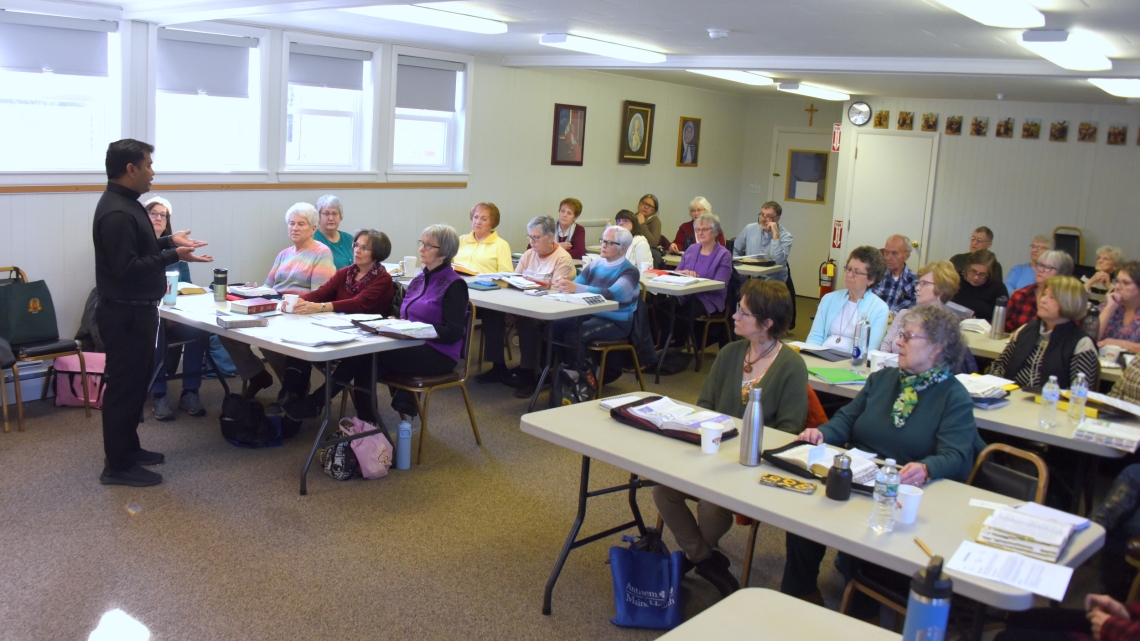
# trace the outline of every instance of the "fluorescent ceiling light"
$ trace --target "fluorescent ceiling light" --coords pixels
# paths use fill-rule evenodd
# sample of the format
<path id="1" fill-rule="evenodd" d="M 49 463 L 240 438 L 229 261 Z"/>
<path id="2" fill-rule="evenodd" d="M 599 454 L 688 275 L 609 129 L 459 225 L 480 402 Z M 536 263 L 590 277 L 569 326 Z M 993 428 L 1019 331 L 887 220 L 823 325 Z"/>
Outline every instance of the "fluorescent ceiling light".
<path id="1" fill-rule="evenodd" d="M 1140 98 L 1140 79 L 1112 79 L 1090 78 L 1088 81 L 1106 92 L 1118 97 L 1129 98 Z"/>
<path id="2" fill-rule="evenodd" d="M 416 5 L 385 5 L 340 9 L 343 11 L 362 15 L 441 28 L 485 34 L 499 34 L 508 32 L 507 26 L 504 22 Z"/>
<path id="3" fill-rule="evenodd" d="M 845 93 L 808 84 L 791 82 L 789 83 L 781 83 L 777 86 L 777 90 L 828 100 L 843 101 L 850 99 L 850 95 Z"/>
<path id="4" fill-rule="evenodd" d="M 1065 69 L 1087 71 L 1096 71 L 1111 70 L 1112 64 L 1106 55 L 1109 49 L 1108 43 L 1102 38 L 1094 33 L 1081 31 L 1070 33 L 1063 30 L 1031 30 L 1023 32 L 1019 41 L 1021 45 L 1036 54 Z"/>
<path id="5" fill-rule="evenodd" d="M 666 56 L 660 53 L 639 48 L 563 33 L 544 34 L 540 38 L 540 44 L 602 56 L 644 63 L 661 63 L 666 61 Z"/>
<path id="6" fill-rule="evenodd" d="M 734 70 L 696 69 L 688 69 L 689 72 L 700 74 L 740 83 L 756 86 L 770 85 L 774 83 L 772 79 L 766 76 L 761 75 L 757 72 Z"/>
<path id="7" fill-rule="evenodd" d="M 1036 28 L 1045 26 L 1045 18 L 1043 14 L 1024 0 L 937 0 L 942 4 L 955 11 L 975 21 L 988 26 L 1010 28 Z"/>

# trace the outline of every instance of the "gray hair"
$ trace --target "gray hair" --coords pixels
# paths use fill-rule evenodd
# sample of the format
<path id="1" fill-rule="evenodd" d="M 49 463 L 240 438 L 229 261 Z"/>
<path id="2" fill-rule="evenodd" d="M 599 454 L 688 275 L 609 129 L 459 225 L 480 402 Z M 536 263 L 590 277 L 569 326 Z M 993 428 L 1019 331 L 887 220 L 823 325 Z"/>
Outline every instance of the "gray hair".
<path id="1" fill-rule="evenodd" d="M 1096 255 L 1098 258 L 1103 255 L 1107 255 L 1118 269 L 1125 259 L 1122 251 L 1119 247 L 1105 245 L 1096 250 Z"/>
<path id="2" fill-rule="evenodd" d="M 1057 269 L 1056 276 L 1068 276 L 1072 275 L 1074 266 L 1073 260 L 1069 254 L 1060 250 L 1051 250 L 1041 254 L 1038 258 L 1037 262 L 1039 265 L 1044 263 Z"/>
<path id="3" fill-rule="evenodd" d="M 944 364 L 953 370 L 963 359 L 968 348 L 962 336 L 958 316 L 942 306 L 925 305 L 910 308 L 904 317 L 903 324 L 905 328 L 920 328 L 930 345 L 942 346 L 938 364 Z"/>
<path id="4" fill-rule="evenodd" d="M 439 247 L 439 251 L 442 256 L 449 261 L 457 254 L 459 246 L 459 235 L 453 227 L 443 224 L 433 224 L 423 230 L 421 237 L 427 237 L 435 242 Z"/>
<path id="5" fill-rule="evenodd" d="M 527 225 L 528 232 L 533 229 L 540 229 L 542 236 L 553 235 L 556 230 L 556 223 L 552 217 L 545 215 L 539 215 L 530 220 Z"/>
<path id="6" fill-rule="evenodd" d="M 693 199 L 690 203 L 689 207 L 698 206 L 702 207 L 706 213 L 712 213 L 712 205 L 706 198 L 702 196 L 698 196 Z"/>
<path id="7" fill-rule="evenodd" d="M 710 213 L 706 213 L 699 216 L 694 222 L 694 234 L 695 232 L 695 225 L 698 223 L 707 223 L 711 225 L 713 229 L 714 237 L 719 236 L 722 232 L 721 224 L 718 217 Z"/>
<path id="8" fill-rule="evenodd" d="M 606 232 L 613 232 L 613 236 L 612 240 L 618 242 L 622 252 L 625 252 L 629 247 L 633 240 L 633 236 L 631 232 L 619 226 L 611 225 L 606 227 L 603 233 L 603 238 Z"/>
<path id="9" fill-rule="evenodd" d="M 316 208 L 318 213 L 327 208 L 333 209 L 337 212 L 341 219 L 343 219 L 343 208 L 341 202 L 337 196 L 331 194 L 327 194 L 319 198 L 316 203 Z"/>
<path id="10" fill-rule="evenodd" d="M 317 209 L 311 204 L 303 202 L 299 202 L 290 207 L 285 214 L 285 221 L 288 224 L 294 214 L 301 214 L 312 227 L 316 228 L 318 225 L 319 218 Z"/>
<path id="11" fill-rule="evenodd" d="M 902 241 L 904 245 L 904 249 L 907 253 L 911 253 L 911 240 L 907 236 L 900 234 L 895 234 L 888 237 L 885 242 L 888 243 L 892 240 L 897 239 Z"/>
<path id="12" fill-rule="evenodd" d="M 1038 234 L 1033 238 L 1031 242 L 1034 243 L 1040 242 L 1045 243 L 1048 249 L 1050 250 L 1054 248 L 1054 240 L 1051 236 L 1043 234 Z"/>
<path id="13" fill-rule="evenodd" d="M 856 259 L 865 264 L 868 271 L 868 277 L 871 288 L 880 281 L 886 271 L 886 263 L 879 249 L 869 246 L 860 246 L 851 251 L 845 264 L 848 264 L 852 259 Z"/>

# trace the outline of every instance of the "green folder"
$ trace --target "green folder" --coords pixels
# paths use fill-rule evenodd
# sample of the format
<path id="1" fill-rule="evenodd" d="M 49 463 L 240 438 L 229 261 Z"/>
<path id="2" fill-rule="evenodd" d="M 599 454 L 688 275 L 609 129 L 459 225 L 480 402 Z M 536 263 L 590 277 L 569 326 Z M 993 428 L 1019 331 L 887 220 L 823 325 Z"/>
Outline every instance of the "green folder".
<path id="1" fill-rule="evenodd" d="M 808 369 L 809 373 L 833 385 L 848 385 L 865 383 L 867 377 L 861 374 L 855 372 L 848 368 L 813 367 Z"/>

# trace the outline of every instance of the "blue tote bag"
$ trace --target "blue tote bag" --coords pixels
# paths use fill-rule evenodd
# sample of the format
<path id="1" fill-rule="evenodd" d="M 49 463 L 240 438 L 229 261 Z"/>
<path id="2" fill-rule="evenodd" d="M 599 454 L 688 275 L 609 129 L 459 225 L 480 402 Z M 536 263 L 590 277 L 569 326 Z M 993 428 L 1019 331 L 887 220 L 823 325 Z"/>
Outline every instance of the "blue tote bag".
<path id="1" fill-rule="evenodd" d="M 610 547 L 609 555 L 613 579 L 616 616 L 610 621 L 618 626 L 653 629 L 671 629 L 682 623 L 683 613 L 679 598 L 683 552 L 679 551 L 667 554 L 637 550 L 619 546 Z"/>

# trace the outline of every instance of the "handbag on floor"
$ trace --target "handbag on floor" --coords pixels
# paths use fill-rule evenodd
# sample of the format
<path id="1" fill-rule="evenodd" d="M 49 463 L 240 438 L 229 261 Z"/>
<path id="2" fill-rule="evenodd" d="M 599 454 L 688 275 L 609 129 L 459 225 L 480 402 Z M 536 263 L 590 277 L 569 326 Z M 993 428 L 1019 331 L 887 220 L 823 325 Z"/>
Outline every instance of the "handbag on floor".
<path id="1" fill-rule="evenodd" d="M 355 455 L 362 476 L 367 479 L 374 479 L 386 476 L 393 462 L 394 454 L 391 443 L 383 433 L 378 433 L 349 441 L 352 451 Z M 374 430 L 378 427 L 355 417 L 341 419 L 339 426 L 342 432 L 347 435 L 359 434 Z"/>
<path id="2" fill-rule="evenodd" d="M 56 358 L 53 364 L 55 392 L 55 406 L 84 407 L 83 381 L 78 354 Z M 104 377 L 105 361 L 105 353 L 84 352 L 84 366 L 87 376 L 87 391 L 91 408 L 101 408 L 106 384 Z"/>
<path id="3" fill-rule="evenodd" d="M 326 475 L 336 480 L 344 481 L 352 478 L 360 474 L 360 466 L 349 442 L 343 442 L 320 449 L 319 460 Z M 334 433 L 332 438 L 338 437 Z"/>
<path id="4" fill-rule="evenodd" d="M 661 546 L 640 544 L 639 537 L 623 536 L 623 540 L 631 543 L 631 547 L 611 546 L 609 556 L 613 581 L 616 615 L 610 622 L 623 627 L 671 630 L 682 622 L 683 609 L 679 599 L 683 553 L 679 550 L 669 554 L 660 552 Z M 656 551 L 643 551 L 637 547 L 649 547 Z"/>

